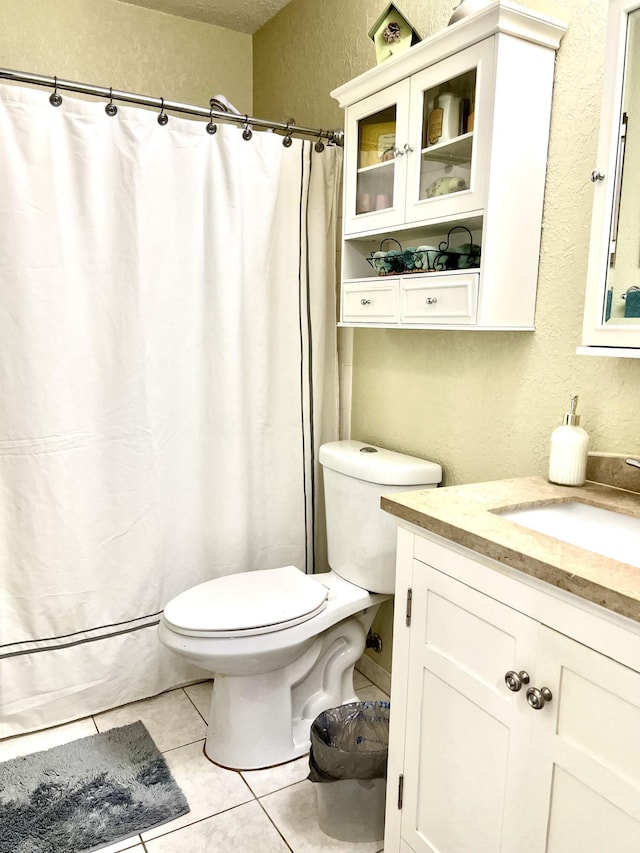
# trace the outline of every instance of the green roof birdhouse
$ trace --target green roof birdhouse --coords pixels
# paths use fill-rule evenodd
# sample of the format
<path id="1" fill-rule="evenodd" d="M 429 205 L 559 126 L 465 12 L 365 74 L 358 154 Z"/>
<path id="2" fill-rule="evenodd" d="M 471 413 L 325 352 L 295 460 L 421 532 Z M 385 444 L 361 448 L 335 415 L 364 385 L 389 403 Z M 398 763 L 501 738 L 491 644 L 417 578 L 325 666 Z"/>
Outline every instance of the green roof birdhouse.
<path id="1" fill-rule="evenodd" d="M 405 52 L 414 44 L 422 40 L 409 22 L 399 11 L 393 2 L 386 7 L 369 32 L 369 36 L 374 42 L 376 53 L 376 60 L 378 64 L 392 57 Z"/>

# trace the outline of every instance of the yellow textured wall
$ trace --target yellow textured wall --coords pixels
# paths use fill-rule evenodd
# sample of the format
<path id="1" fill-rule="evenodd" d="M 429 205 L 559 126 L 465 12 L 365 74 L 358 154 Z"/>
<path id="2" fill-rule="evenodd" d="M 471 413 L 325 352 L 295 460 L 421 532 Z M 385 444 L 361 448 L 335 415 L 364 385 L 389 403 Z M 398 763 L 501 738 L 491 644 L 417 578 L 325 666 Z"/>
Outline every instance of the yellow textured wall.
<path id="1" fill-rule="evenodd" d="M 545 204 L 535 333 L 507 333 L 374 330 L 354 331 L 352 437 L 439 461 L 449 484 L 546 473 L 550 432 L 560 421 L 570 393 L 579 393 L 582 424 L 590 434 L 592 449 L 640 454 L 640 360 L 576 356 L 581 334 L 592 196 L 590 173 L 595 166 L 608 0 L 529 0 L 520 4 L 565 20 L 569 25 L 557 58 Z M 366 33 L 386 4 L 379 0 L 294 0 L 254 36 L 254 101 L 256 113 L 292 115 L 307 126 L 342 126 L 342 114 L 328 94 L 331 89 L 375 65 L 374 48 Z M 402 0 L 398 6 L 424 38 L 444 28 L 456 3 L 450 0 Z M 375 625 L 389 638 L 389 607 Z M 379 662 L 389 668 L 388 652 Z"/>
<path id="2" fill-rule="evenodd" d="M 252 38 L 248 35 L 110 0 L 0 0 L 0 65 L 7 68 L 63 78 L 204 106 L 212 95 L 223 92 L 241 112 L 252 112 Z"/>
<path id="3" fill-rule="evenodd" d="M 570 393 L 579 393 L 583 425 L 590 434 L 592 449 L 640 453 L 640 360 L 593 358 L 575 355 L 580 342 L 592 197 L 591 170 L 595 166 L 607 0 L 529 0 L 521 5 L 554 15 L 569 22 L 557 59 L 545 205 L 535 333 L 355 330 L 352 437 L 440 461 L 449 484 L 546 472 L 550 432 L 561 419 Z M 384 5 L 380 0 L 294 0 L 254 36 L 254 101 L 256 113 L 295 115 L 296 121 L 312 126 L 342 126 L 342 114 L 328 94 L 330 89 L 375 65 L 374 48 L 366 33 Z M 450 0 L 403 0 L 399 7 L 425 37 L 445 27 L 455 3 Z"/>

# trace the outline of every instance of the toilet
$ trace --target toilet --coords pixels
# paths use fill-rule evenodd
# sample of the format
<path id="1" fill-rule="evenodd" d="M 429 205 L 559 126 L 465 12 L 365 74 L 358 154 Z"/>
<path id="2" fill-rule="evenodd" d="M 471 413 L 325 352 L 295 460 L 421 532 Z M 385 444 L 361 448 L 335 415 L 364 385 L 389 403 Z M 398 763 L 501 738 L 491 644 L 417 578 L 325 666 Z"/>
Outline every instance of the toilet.
<path id="1" fill-rule="evenodd" d="M 337 441 L 320 446 L 319 459 L 323 469 L 327 532 L 329 572 L 308 576 L 293 565 L 229 575 L 202 583 L 178 595 L 166 605 L 158 627 L 160 641 L 174 652 L 212 673 L 214 680 L 205 753 L 215 763 L 231 769 L 259 769 L 287 762 L 308 752 L 310 726 L 317 715 L 328 708 L 357 700 L 353 687 L 353 667 L 364 652 L 366 637 L 380 604 L 394 592 L 396 524 L 379 506 L 382 494 L 437 487 L 443 474 L 438 464 L 355 441 Z"/>

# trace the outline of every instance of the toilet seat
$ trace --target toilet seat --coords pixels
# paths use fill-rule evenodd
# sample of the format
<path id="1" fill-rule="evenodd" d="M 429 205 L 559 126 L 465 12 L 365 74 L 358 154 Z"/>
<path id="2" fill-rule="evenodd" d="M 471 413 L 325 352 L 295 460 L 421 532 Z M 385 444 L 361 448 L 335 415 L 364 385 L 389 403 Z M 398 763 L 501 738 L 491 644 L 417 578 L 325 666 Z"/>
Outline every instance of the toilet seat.
<path id="1" fill-rule="evenodd" d="M 221 577 L 198 585 L 180 594 L 169 602 L 164 611 L 164 619 L 168 627 L 179 634 L 202 637 L 247 637 L 281 630 L 311 619 L 325 608 L 329 592 L 325 586 L 291 565 L 280 568 L 247 572 Z"/>

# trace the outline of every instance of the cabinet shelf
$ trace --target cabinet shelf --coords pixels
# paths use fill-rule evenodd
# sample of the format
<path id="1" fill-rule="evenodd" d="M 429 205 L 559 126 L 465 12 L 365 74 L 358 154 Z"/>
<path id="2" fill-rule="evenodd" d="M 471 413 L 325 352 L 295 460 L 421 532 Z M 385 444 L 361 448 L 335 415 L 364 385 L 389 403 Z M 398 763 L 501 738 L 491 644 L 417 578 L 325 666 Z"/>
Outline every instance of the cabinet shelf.
<path id="1" fill-rule="evenodd" d="M 389 278 L 391 272 L 412 279 L 435 275 L 449 275 L 459 272 L 478 272 L 482 265 L 483 221 L 481 217 L 470 217 L 457 222 L 465 228 L 451 237 L 449 223 L 431 223 L 427 226 L 392 232 L 361 235 L 347 239 L 343 242 L 342 265 L 343 288 L 351 281 L 370 281 L 373 286 Z M 396 263 L 382 276 L 379 269 L 372 262 L 379 251 L 395 250 L 420 254 L 422 263 L 413 268 L 410 263 Z M 469 241 L 480 248 L 480 266 L 464 267 L 465 262 L 474 263 L 467 253 L 460 251 L 460 246 Z M 431 269 L 423 268 L 425 257 L 429 261 L 437 261 Z M 457 267 L 446 261 L 455 255 L 459 255 Z"/>
<path id="2" fill-rule="evenodd" d="M 421 155 L 423 160 L 432 160 L 444 163 L 470 163 L 472 154 L 473 142 L 473 130 L 454 139 L 428 146 L 421 150 Z"/>
<path id="3" fill-rule="evenodd" d="M 479 267 L 460 268 L 455 270 L 441 271 L 435 270 L 416 272 L 393 273 L 377 275 L 373 274 L 369 276 L 360 276 L 353 278 L 343 278 L 343 284 L 346 285 L 356 282 L 366 282 L 374 286 L 378 283 L 383 284 L 392 279 L 402 278 L 411 281 L 418 281 L 418 280 L 444 276 L 449 277 L 455 274 L 474 273 L 479 273 L 481 268 Z"/>
<path id="4" fill-rule="evenodd" d="M 357 173 L 360 174 L 370 173 L 383 170 L 389 170 L 393 169 L 396 158 L 382 162 L 362 167 L 357 169 Z"/>

